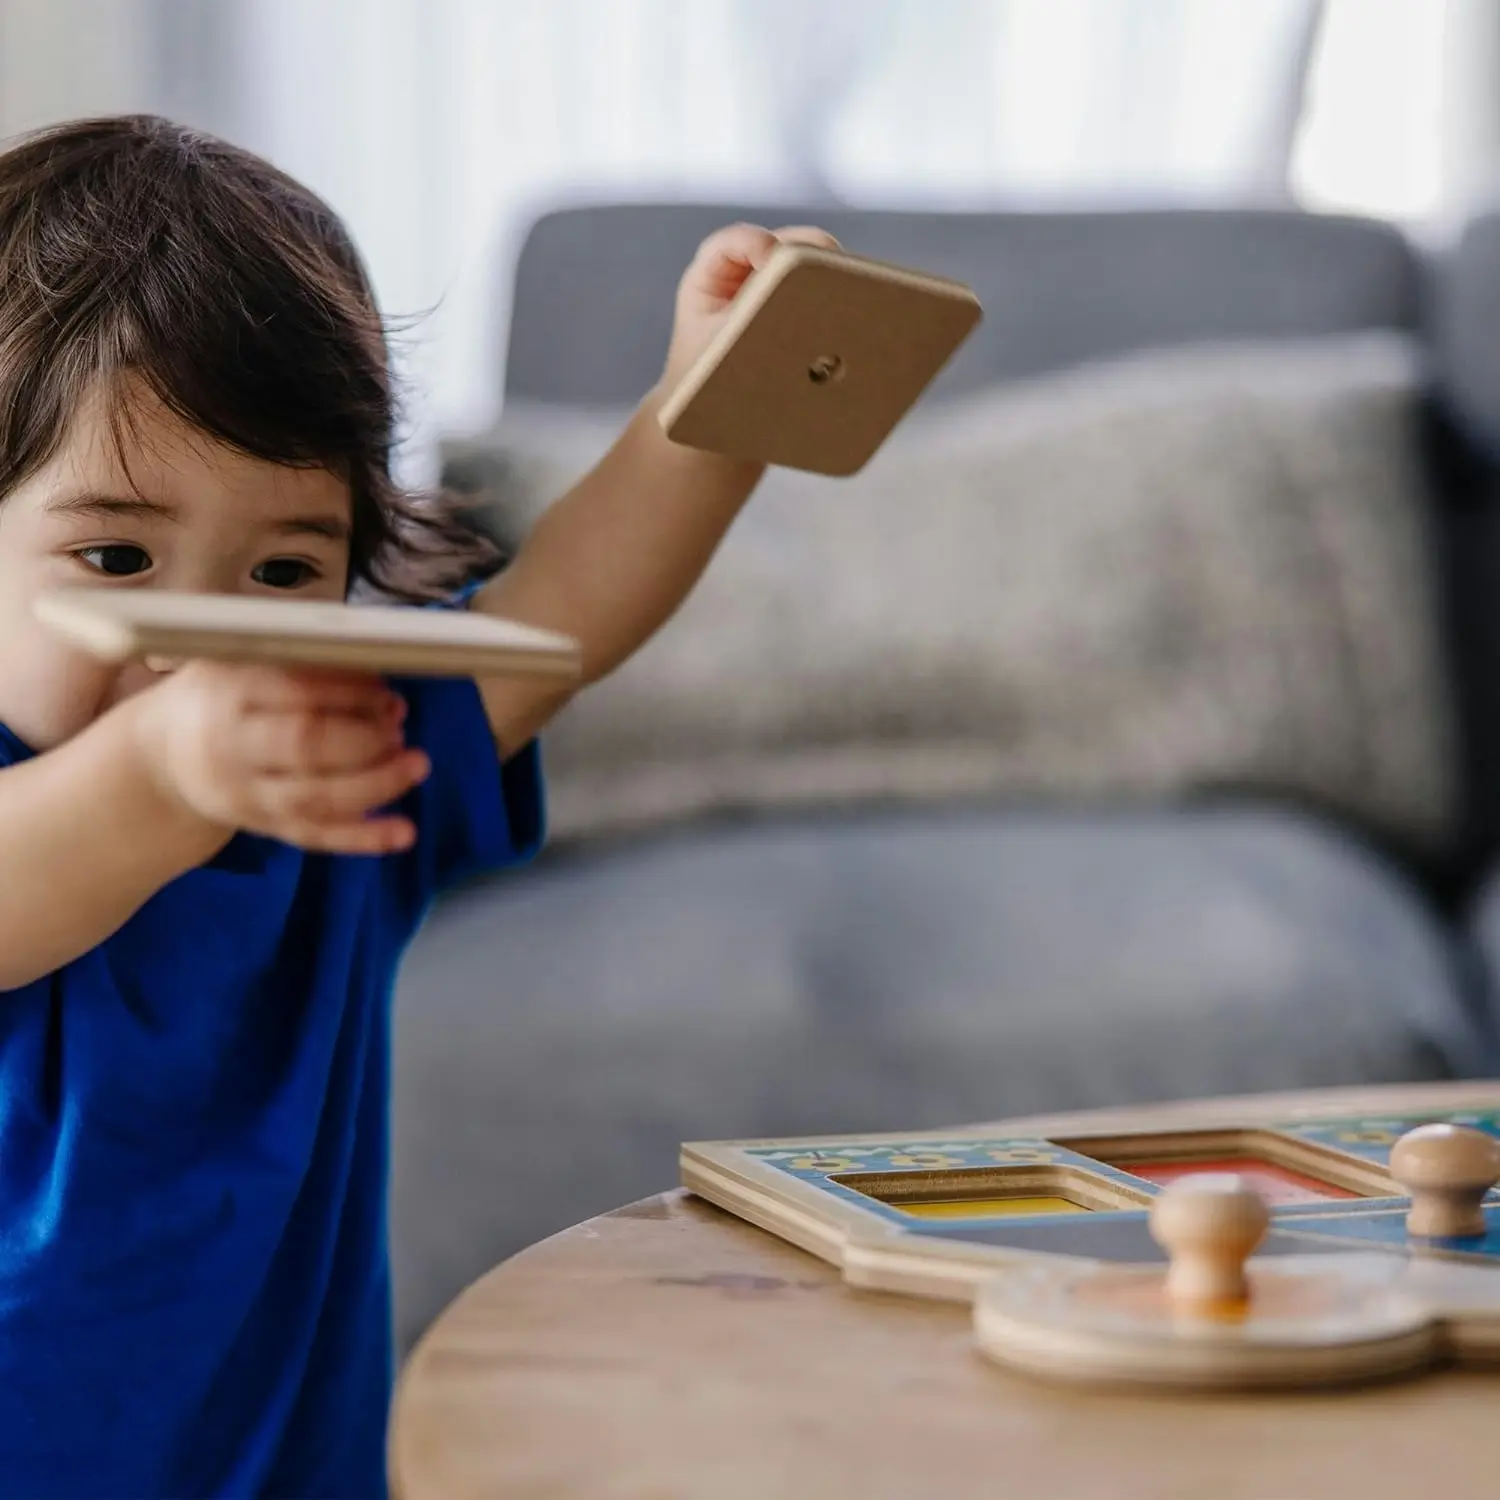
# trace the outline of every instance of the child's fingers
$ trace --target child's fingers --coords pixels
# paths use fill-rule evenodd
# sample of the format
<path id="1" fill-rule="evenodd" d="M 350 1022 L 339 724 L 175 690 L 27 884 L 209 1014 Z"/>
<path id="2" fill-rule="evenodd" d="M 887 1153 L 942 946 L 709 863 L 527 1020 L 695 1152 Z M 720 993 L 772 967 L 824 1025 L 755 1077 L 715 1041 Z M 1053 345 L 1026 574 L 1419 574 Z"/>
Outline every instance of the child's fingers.
<path id="1" fill-rule="evenodd" d="M 313 852 L 346 855 L 380 855 L 400 852 L 411 847 L 416 838 L 416 827 L 407 817 L 392 816 L 377 818 L 362 818 L 339 823 L 310 825 L 299 838 L 289 841 Z"/>
<path id="2" fill-rule="evenodd" d="M 274 775 L 362 770 L 382 762 L 402 743 L 401 719 L 395 704 L 363 713 L 353 711 L 309 712 L 304 710 L 255 713 L 246 716 L 237 734 L 239 752 L 245 764 L 261 772 Z"/>
<path id="3" fill-rule="evenodd" d="M 731 300 L 753 270 L 763 264 L 777 245 L 776 237 L 764 227 L 747 224 L 734 224 L 716 232 L 703 241 L 683 278 L 682 289 L 684 296 L 713 303 Z"/>
<path id="4" fill-rule="evenodd" d="M 295 843 L 304 843 L 306 836 L 320 827 L 343 825 L 394 803 L 427 777 L 431 767 L 427 757 L 421 751 L 404 751 L 374 768 L 333 776 L 277 778 L 262 784 L 262 795 L 276 824 L 288 830 L 282 836 Z"/>
<path id="5" fill-rule="evenodd" d="M 368 712 L 381 711 L 388 705 L 401 705 L 401 700 L 381 678 L 369 675 L 316 669 L 290 670 L 269 667 L 248 669 L 242 685 L 245 706 L 252 711 L 279 711 Z"/>
<path id="6" fill-rule="evenodd" d="M 704 271 L 730 263 L 745 267 L 754 267 L 762 264 L 776 246 L 776 235 L 765 227 L 748 223 L 735 223 L 715 231 L 699 245 L 692 264 Z"/>
<path id="7" fill-rule="evenodd" d="M 792 244 L 802 244 L 830 250 L 840 250 L 841 246 L 838 240 L 831 234 L 815 226 L 798 225 L 779 228 L 773 234 L 778 242 Z"/>
<path id="8" fill-rule="evenodd" d="M 682 292 L 690 303 L 700 299 L 707 306 L 731 301 L 752 273 L 765 264 L 779 243 L 797 243 L 838 250 L 839 243 L 831 234 L 814 226 L 789 226 L 773 231 L 757 225 L 741 223 L 731 225 L 714 233 L 702 242 L 683 279 Z"/>

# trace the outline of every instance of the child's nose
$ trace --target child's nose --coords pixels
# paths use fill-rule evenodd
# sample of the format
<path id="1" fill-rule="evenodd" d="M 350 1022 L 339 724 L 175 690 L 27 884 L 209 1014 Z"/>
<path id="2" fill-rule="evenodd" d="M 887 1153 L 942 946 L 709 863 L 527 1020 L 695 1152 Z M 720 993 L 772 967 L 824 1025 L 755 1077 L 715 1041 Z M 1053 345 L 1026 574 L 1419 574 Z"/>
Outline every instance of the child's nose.
<path id="1" fill-rule="evenodd" d="M 159 656 L 149 656 L 144 659 L 144 664 L 149 671 L 162 675 L 170 674 L 178 669 L 182 664 L 182 660 L 178 658 Z"/>

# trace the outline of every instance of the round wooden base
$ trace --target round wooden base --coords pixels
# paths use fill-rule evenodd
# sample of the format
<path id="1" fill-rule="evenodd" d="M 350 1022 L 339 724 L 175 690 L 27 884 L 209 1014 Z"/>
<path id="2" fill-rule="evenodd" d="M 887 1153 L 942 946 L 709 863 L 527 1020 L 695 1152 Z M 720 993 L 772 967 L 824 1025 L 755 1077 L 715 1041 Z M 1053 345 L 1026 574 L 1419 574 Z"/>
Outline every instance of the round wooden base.
<path id="1" fill-rule="evenodd" d="M 1387 1274 L 1325 1256 L 1297 1264 L 1251 1265 L 1248 1302 L 1186 1308 L 1167 1299 L 1162 1268 L 1094 1265 L 1005 1275 L 981 1288 L 974 1306 L 974 1331 L 979 1348 L 994 1361 L 1029 1374 L 1081 1384 L 1185 1390 L 1257 1389 L 1331 1385 L 1389 1377 L 1425 1369 L 1440 1355 L 1440 1332 L 1428 1309 L 1390 1288 Z"/>

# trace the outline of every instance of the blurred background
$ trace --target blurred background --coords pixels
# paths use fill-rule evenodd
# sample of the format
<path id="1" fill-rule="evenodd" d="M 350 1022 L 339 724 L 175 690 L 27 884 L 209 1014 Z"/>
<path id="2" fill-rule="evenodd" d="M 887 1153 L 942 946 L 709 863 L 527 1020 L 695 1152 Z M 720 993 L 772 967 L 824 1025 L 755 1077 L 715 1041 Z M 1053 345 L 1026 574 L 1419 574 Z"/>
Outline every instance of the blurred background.
<path id="1" fill-rule="evenodd" d="M 389 313 L 431 313 L 414 339 L 414 423 L 429 463 L 432 433 L 492 422 L 503 390 L 495 349 L 509 308 L 508 266 L 539 210 L 582 197 L 778 197 L 809 203 L 967 207 L 1053 203 L 1277 203 L 1366 212 L 1442 233 L 1489 184 L 1500 149 L 1500 15 L 1487 0 L 817 0 L 125 0 L 5 0 L 0 6 L 0 131 L 7 134 L 83 113 L 152 110 L 188 121 L 262 151 L 325 195 L 353 226 Z"/>
<path id="2" fill-rule="evenodd" d="M 673 1183 L 681 1140 L 944 1127 L 1040 1110 L 1317 1085 L 1494 1073 L 1500 1005 L 1500 2 L 1453 0 L 0 0 L 0 132 L 103 111 L 161 111 L 249 145 L 304 179 L 348 218 L 392 318 L 409 411 L 404 476 L 466 490 L 507 543 L 598 456 L 660 371 L 675 280 L 701 237 L 730 218 L 823 223 L 853 249 L 965 279 L 983 298 L 986 321 L 874 463 L 844 482 L 773 471 L 678 621 L 547 735 L 554 845 L 533 867 L 453 894 L 411 952 L 397 1001 L 394 1237 L 403 1341 L 474 1275 L 546 1233 Z"/>

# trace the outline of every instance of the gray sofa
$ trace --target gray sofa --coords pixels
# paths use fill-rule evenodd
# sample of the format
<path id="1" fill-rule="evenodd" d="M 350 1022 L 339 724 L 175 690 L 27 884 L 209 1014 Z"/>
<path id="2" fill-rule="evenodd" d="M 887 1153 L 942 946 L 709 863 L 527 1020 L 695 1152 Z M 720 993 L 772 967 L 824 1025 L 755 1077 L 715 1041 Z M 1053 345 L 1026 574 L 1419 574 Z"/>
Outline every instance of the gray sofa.
<path id="1" fill-rule="evenodd" d="M 1422 357 L 1418 444 L 1432 503 L 1432 589 L 1453 723 L 1447 834 L 1412 846 L 1342 809 L 1360 804 L 1359 775 L 1333 774 L 1327 798 L 1208 775 L 1157 796 L 1042 798 L 972 787 L 966 796 L 810 798 L 577 832 L 529 868 L 457 893 L 439 907 L 409 958 L 398 997 L 394 1225 L 401 1338 L 408 1342 L 466 1281 L 526 1244 L 591 1214 L 672 1184 L 682 1139 L 939 1126 L 1015 1113 L 1227 1092 L 1490 1073 L 1497 1061 L 1493 975 L 1500 971 L 1500 880 L 1489 880 L 1500 751 L 1500 548 L 1488 447 L 1500 440 L 1500 220 L 1477 221 L 1458 248 L 1431 262 L 1383 225 L 1278 212 L 958 215 L 833 211 L 814 214 L 854 249 L 963 277 L 981 292 L 987 321 L 925 400 L 922 410 L 1148 349 L 1235 344 L 1312 346 L 1373 332 L 1401 337 Z M 502 430 L 450 450 L 448 481 L 475 490 L 503 487 L 512 450 L 574 417 L 608 423 L 654 380 L 675 278 L 699 238 L 727 218 L 804 222 L 809 210 L 769 205 L 624 206 L 558 211 L 536 224 L 518 264 Z"/>

